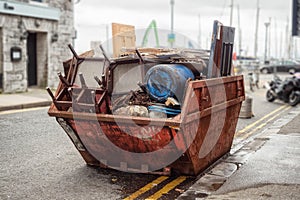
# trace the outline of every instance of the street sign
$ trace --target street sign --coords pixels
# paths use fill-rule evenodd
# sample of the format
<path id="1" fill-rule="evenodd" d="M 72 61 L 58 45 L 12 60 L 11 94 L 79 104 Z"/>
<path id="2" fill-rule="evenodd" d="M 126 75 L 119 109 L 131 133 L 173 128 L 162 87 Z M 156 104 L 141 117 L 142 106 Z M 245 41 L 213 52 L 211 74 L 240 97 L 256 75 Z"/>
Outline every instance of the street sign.
<path id="1" fill-rule="evenodd" d="M 169 35 L 168 33 L 168 42 L 170 43 L 174 43 L 175 41 L 175 34 L 174 33 L 170 33 Z"/>

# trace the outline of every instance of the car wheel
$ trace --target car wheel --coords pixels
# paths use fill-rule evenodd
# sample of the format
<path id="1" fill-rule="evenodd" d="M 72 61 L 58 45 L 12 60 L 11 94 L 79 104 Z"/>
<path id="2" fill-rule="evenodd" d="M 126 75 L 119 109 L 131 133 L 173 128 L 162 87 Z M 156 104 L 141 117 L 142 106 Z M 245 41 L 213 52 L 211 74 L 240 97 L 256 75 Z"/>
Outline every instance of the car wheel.
<path id="1" fill-rule="evenodd" d="M 292 68 L 287 71 L 291 74 L 293 74 L 297 71 L 293 68 Z"/>
<path id="2" fill-rule="evenodd" d="M 266 68 L 264 68 L 260 71 L 264 74 L 270 73 L 268 72 L 270 71 Z"/>
<path id="3" fill-rule="evenodd" d="M 266 97 L 267 101 L 272 102 L 276 99 L 276 96 L 274 96 L 274 91 L 270 90 L 268 90 L 266 94 Z"/>

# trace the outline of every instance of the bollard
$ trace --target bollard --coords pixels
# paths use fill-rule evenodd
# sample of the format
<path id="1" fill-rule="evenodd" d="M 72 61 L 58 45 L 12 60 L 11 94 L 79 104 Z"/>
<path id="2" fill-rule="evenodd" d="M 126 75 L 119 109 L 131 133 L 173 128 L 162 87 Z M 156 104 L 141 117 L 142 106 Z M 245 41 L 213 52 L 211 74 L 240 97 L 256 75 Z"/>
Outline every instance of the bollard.
<path id="1" fill-rule="evenodd" d="M 254 115 L 252 111 L 252 98 L 250 97 L 246 97 L 245 101 L 242 104 L 240 112 L 239 118 L 250 118 L 254 117 Z"/>

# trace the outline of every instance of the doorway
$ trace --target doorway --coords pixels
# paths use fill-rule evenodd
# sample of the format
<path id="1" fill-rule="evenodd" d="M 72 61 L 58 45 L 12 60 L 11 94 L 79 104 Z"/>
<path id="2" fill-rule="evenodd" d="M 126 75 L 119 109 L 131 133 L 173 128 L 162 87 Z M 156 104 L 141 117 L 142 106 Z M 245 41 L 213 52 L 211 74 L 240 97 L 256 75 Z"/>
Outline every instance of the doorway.
<path id="1" fill-rule="evenodd" d="M 27 67 L 27 72 L 28 82 L 28 86 L 36 86 L 37 84 L 37 34 L 35 33 L 30 33 L 29 31 L 27 39 L 27 60 L 28 58 Z"/>

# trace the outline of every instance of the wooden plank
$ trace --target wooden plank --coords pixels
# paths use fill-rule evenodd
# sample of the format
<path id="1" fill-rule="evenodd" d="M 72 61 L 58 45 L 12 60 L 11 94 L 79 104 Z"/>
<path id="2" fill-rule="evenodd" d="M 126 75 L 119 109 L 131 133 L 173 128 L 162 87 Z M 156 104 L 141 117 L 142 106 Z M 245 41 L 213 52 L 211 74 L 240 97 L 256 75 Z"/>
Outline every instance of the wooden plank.
<path id="1" fill-rule="evenodd" d="M 113 55 L 114 57 L 118 57 L 118 56 L 123 53 L 121 51 L 123 47 L 128 48 L 134 48 L 136 47 L 135 43 L 136 39 L 135 32 L 135 27 L 131 25 L 120 24 L 116 23 L 112 23 L 112 27 L 113 45 Z"/>

